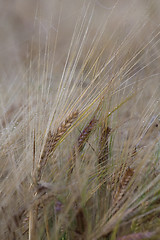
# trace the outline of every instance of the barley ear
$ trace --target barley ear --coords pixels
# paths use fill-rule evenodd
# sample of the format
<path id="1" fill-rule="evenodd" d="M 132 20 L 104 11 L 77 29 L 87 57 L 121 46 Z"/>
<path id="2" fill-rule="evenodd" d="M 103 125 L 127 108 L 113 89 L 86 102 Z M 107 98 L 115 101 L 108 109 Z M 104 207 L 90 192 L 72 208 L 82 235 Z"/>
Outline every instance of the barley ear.
<path id="1" fill-rule="evenodd" d="M 122 198 L 123 197 L 127 187 L 134 173 L 134 170 L 132 168 L 128 167 L 126 170 L 122 179 L 114 196 L 114 200 L 115 204 L 119 204 L 118 203 Z"/>
<path id="2" fill-rule="evenodd" d="M 107 129 L 104 125 L 101 130 L 101 136 L 99 144 L 99 148 L 100 148 L 98 159 L 98 163 L 104 166 L 105 165 L 106 165 L 108 158 L 109 149 L 108 142 L 109 135 L 111 131 L 111 127 L 110 129 L 107 125 Z"/>
<path id="3" fill-rule="evenodd" d="M 64 135 L 71 126 L 73 122 L 77 119 L 79 113 L 77 109 L 76 111 L 72 112 L 65 120 L 66 121 L 62 122 L 55 132 L 55 133 L 52 134 L 50 130 L 49 132 L 46 141 L 46 142 L 43 149 L 39 162 L 37 170 L 37 181 L 40 181 L 42 173 L 42 169 L 43 169 L 52 153 L 55 151 L 56 147 L 56 146 L 59 141 Z"/>

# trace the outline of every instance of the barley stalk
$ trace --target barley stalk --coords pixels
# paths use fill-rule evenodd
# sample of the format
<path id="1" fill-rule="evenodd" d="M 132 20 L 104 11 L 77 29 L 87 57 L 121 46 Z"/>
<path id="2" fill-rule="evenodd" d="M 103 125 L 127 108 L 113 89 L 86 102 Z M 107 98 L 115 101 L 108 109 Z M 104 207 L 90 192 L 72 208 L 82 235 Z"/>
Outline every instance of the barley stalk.
<path id="1" fill-rule="evenodd" d="M 53 152 L 55 149 L 56 145 L 61 138 L 67 131 L 78 116 L 78 110 L 76 110 L 67 117 L 64 122 L 62 122 L 54 134 L 51 133 L 51 131 L 49 131 L 45 145 L 42 153 L 40 159 L 36 174 L 34 181 L 38 187 L 38 182 L 39 182 L 42 176 L 42 170 L 46 164 L 49 157 Z M 35 209 L 33 207 L 29 212 L 29 240 L 33 240 L 36 239 L 36 224 L 37 220 L 38 210 L 37 206 L 35 206 Z M 38 193 L 37 189 L 36 192 Z M 36 208 L 36 211 L 33 211 L 35 210 Z"/>
<path id="2" fill-rule="evenodd" d="M 30 210 L 29 213 L 29 240 L 36 240 L 37 238 L 36 234 L 37 226 L 36 228 L 37 220 L 37 212 L 38 214 L 37 210 L 38 212 L 37 205 L 36 207 Z"/>
<path id="3" fill-rule="evenodd" d="M 108 140 L 111 129 L 107 126 L 106 128 L 104 124 L 103 126 L 102 124 L 101 133 L 99 144 L 99 147 L 98 162 L 100 165 L 100 179 L 99 177 L 100 185 L 101 185 L 98 192 L 98 203 L 101 208 L 99 211 L 99 216 L 101 216 L 101 218 L 106 210 L 106 205 L 104 204 L 104 200 L 106 197 L 106 177 L 104 173 L 103 174 L 103 169 L 105 172 L 106 165 L 107 167 L 108 154 L 109 153 Z"/>

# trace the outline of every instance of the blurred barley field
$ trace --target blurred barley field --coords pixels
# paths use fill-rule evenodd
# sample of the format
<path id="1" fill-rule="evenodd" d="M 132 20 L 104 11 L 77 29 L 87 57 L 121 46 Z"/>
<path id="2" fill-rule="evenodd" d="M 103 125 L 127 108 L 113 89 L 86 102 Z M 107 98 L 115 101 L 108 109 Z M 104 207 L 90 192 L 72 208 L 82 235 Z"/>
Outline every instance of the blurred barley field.
<path id="1" fill-rule="evenodd" d="M 30 0 L 1 0 L 0 5 L 0 220 L 0 239 L 18 239 L 95 240 L 102 239 L 121 240 L 160 239 L 160 125 L 160 24 L 160 2 L 156 0 L 144 0 L 138 1 L 116 0 L 48 0 L 44 1 Z"/>

